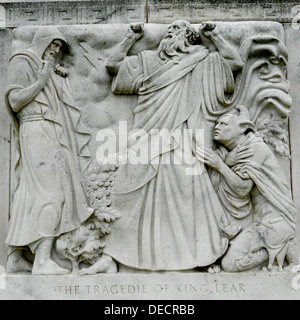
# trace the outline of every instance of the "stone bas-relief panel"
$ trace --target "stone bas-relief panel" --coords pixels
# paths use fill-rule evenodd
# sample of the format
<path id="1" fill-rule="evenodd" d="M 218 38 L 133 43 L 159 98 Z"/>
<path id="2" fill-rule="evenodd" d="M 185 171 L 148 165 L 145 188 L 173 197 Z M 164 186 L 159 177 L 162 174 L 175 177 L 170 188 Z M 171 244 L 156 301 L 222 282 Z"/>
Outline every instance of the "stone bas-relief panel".
<path id="1" fill-rule="evenodd" d="M 296 272 L 300 268 L 296 235 L 297 210 L 292 199 L 289 177 L 289 139 L 287 126 L 292 104 L 287 76 L 288 55 L 282 26 L 274 22 L 205 23 L 196 25 L 180 20 L 168 25 L 149 24 L 41 27 L 23 27 L 14 30 L 7 76 L 5 98 L 12 124 L 11 147 L 11 197 L 10 224 L 6 240 L 8 251 L 7 272 L 45 276 L 74 274 L 81 277 L 102 273 L 111 273 L 191 271 L 201 273 L 279 271 Z"/>

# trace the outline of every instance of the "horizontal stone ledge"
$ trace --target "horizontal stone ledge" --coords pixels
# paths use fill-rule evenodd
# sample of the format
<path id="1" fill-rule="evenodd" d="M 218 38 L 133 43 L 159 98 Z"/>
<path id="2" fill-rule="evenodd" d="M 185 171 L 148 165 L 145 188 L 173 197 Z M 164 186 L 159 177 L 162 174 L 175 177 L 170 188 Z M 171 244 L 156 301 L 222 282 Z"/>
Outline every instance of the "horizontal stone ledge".
<path id="1" fill-rule="evenodd" d="M 253 300 L 261 299 L 268 300 L 297 300 L 300 296 L 300 274 L 269 272 L 256 272 L 228 274 L 229 273 L 212 274 L 200 272 L 188 273 L 168 273 L 121 274 L 101 274 L 90 276 L 79 276 L 75 275 L 63 276 L 49 276 L 11 275 L 4 274 L 0 278 L 0 299 L 31 299 L 42 300 L 46 299 L 67 300 L 85 299 L 92 300 L 187 300 L 212 300 L 216 299 Z"/>
<path id="2" fill-rule="evenodd" d="M 149 22 L 156 23 L 169 23 L 179 19 L 184 19 L 194 23 L 210 20 L 229 21 L 247 21 L 252 20 L 261 21 L 268 20 L 286 23 L 293 21 L 300 13 L 300 0 L 289 1 L 283 0 L 247 1 L 243 0 L 239 1 L 203 0 L 179 0 L 175 1 L 165 0 L 104 0 L 100 1 L 90 0 L 83 0 L 79 1 L 73 0 L 62 1 L 56 0 L 23 1 L 19 0 L 11 1 L 7 0 L 0 5 L 0 27 L 14 27 L 32 25 L 84 24 L 111 23 Z"/>
<path id="3" fill-rule="evenodd" d="M 39 1 L 33 2 L 5 2 L 0 5 L 0 27 L 16 27 L 23 26 L 46 25 L 56 25 L 60 24 L 64 25 L 73 24 L 86 24 L 111 23 L 146 22 L 146 0 L 126 0 L 121 2 L 117 0 L 93 1 L 51 1 L 43 2 Z"/>
<path id="4" fill-rule="evenodd" d="M 281 1 L 277 0 L 265 1 L 226 1 L 216 0 L 210 1 L 206 0 L 202 1 L 191 0 L 185 1 L 181 0 L 175 1 L 168 1 L 148 0 L 148 22 L 159 22 L 163 21 L 167 23 L 180 19 L 185 19 L 193 23 L 198 23 L 202 21 L 214 20 L 225 21 L 250 20 L 255 20 L 259 21 L 270 20 L 276 21 L 284 23 L 292 21 L 300 11 L 300 1 Z"/>

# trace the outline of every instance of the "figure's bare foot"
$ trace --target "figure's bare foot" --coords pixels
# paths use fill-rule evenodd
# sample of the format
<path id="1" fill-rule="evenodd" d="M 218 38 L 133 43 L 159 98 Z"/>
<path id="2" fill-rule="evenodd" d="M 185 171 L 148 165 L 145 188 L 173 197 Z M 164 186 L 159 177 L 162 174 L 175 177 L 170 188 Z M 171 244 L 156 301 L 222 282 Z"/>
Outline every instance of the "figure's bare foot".
<path id="1" fill-rule="evenodd" d="M 15 251 L 9 255 L 6 268 L 6 272 L 9 273 L 27 272 L 31 272 L 32 270 L 32 263 L 31 263 L 23 257 L 21 252 L 19 252 Z"/>
<path id="2" fill-rule="evenodd" d="M 116 263 L 114 259 L 107 255 L 102 255 L 100 259 L 94 264 L 88 268 L 86 268 L 79 270 L 78 274 L 81 275 L 93 275 L 99 273 L 117 273 L 118 271 L 117 263 Z"/>
<path id="3" fill-rule="evenodd" d="M 274 266 L 272 270 L 274 270 L 276 272 L 283 272 L 284 271 L 283 267 L 279 266 Z"/>
<path id="4" fill-rule="evenodd" d="M 222 270 L 221 266 L 216 264 L 214 264 L 212 265 L 207 268 L 207 272 L 211 274 L 217 274 L 221 272 Z"/>
<path id="5" fill-rule="evenodd" d="M 44 260 L 35 260 L 34 263 L 32 271 L 33 276 L 34 275 L 66 275 L 71 273 L 71 270 L 61 267 L 55 262 L 51 259 L 48 259 Z"/>
<path id="6" fill-rule="evenodd" d="M 274 265 L 270 265 L 266 266 L 263 266 L 260 270 L 263 272 L 267 273 L 271 273 L 282 272 L 283 270 L 282 268 Z"/>

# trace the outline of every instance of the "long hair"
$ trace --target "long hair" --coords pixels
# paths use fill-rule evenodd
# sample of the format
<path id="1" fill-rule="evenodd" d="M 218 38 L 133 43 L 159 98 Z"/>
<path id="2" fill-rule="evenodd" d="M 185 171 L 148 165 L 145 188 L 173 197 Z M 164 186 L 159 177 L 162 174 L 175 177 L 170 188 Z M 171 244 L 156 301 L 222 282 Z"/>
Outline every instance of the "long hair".
<path id="1" fill-rule="evenodd" d="M 190 23 L 186 21 L 182 20 L 177 22 L 181 25 L 181 28 L 187 32 L 183 32 L 177 35 L 173 34 L 168 34 L 161 42 L 158 49 L 158 54 L 161 59 L 166 62 L 172 60 L 176 63 L 178 63 L 180 58 L 180 53 L 189 53 L 192 45 L 193 45 L 197 38 L 197 33 Z"/>

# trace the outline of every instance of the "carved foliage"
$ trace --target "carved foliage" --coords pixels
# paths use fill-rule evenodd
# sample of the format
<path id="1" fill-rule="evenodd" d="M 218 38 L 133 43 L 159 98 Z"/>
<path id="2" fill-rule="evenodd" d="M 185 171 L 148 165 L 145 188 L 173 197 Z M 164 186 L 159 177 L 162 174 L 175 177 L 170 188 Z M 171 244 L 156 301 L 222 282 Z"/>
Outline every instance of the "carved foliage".
<path id="1" fill-rule="evenodd" d="M 288 157 L 289 159 L 290 155 L 289 142 L 288 132 L 286 128 L 288 122 L 287 118 L 279 117 L 271 113 L 266 113 L 261 115 L 258 119 L 256 123 L 256 127 L 260 135 L 266 143 L 270 145 L 274 148 L 275 152 L 282 156 Z"/>
<path id="2" fill-rule="evenodd" d="M 105 237 L 111 233 L 110 224 L 120 217 L 116 211 L 110 208 L 111 203 L 110 198 L 110 194 L 114 181 L 118 167 L 115 165 L 111 165 L 107 162 L 101 164 L 94 160 L 91 164 L 85 176 L 87 193 L 91 207 L 95 210 L 93 215 L 88 221 L 72 232 L 61 236 L 56 243 L 56 250 L 65 258 L 72 261 L 74 273 L 79 268 L 79 264 L 83 263 L 92 265 L 98 260 L 102 253 L 105 246 Z"/>

